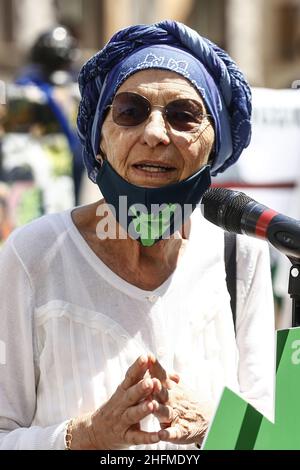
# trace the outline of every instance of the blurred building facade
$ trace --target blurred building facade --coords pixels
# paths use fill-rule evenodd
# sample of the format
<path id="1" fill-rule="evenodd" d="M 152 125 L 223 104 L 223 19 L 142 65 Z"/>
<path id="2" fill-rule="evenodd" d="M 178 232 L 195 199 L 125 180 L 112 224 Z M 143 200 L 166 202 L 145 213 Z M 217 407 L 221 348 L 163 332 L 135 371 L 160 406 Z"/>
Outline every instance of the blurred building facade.
<path id="1" fill-rule="evenodd" d="M 104 45 L 113 32 L 132 23 L 149 23 L 168 18 L 183 21 L 223 47 L 230 53 L 247 75 L 252 85 L 278 88 L 283 87 L 289 88 L 294 80 L 300 79 L 299 69 L 300 63 L 300 0 L 252 0 L 248 2 L 241 0 L 170 0 L 86 0 L 24 0 L 0 0 L 0 74 L 2 79 L 9 79 L 24 60 L 24 54 L 37 35 L 42 31 L 58 22 L 63 23 L 71 28 L 72 32 L 78 37 L 83 51 L 82 61 L 94 51 Z"/>

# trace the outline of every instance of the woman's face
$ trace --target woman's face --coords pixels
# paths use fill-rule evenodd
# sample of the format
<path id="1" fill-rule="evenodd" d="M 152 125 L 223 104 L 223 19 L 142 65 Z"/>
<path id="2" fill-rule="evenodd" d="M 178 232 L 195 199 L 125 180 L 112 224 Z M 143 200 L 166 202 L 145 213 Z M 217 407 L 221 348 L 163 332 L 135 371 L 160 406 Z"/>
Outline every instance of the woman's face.
<path id="1" fill-rule="evenodd" d="M 214 141 L 214 130 L 209 120 L 205 117 L 196 135 L 186 132 L 173 131 L 169 124 L 165 120 L 161 108 L 153 107 L 149 118 L 135 127 L 123 127 L 116 124 L 112 118 L 112 110 L 109 111 L 102 128 L 102 137 L 100 146 L 107 159 L 112 166 L 125 180 L 136 185 L 146 187 L 157 187 L 177 182 L 190 176 L 207 163 Z M 118 90 L 117 94 L 124 92 L 133 92 L 142 95 L 148 99 L 152 105 L 164 106 L 174 100 L 185 98 L 196 100 L 202 104 L 203 112 L 207 112 L 202 99 L 194 87 L 183 77 L 174 72 L 155 69 L 138 72 L 127 79 Z"/>

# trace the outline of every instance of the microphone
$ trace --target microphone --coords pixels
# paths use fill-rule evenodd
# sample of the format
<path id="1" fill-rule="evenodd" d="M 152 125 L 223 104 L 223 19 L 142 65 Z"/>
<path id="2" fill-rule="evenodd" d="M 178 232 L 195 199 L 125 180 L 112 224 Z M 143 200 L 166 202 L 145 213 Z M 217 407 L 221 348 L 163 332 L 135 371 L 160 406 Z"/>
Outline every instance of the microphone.
<path id="1" fill-rule="evenodd" d="M 202 201 L 202 211 L 205 218 L 214 224 L 229 232 L 233 232 L 239 234 L 243 234 L 264 239 L 268 241 L 278 250 L 289 257 L 300 259 L 300 221 L 294 219 L 279 213 L 259 203 L 243 193 L 236 191 L 223 188 L 211 188 L 205 192 Z"/>

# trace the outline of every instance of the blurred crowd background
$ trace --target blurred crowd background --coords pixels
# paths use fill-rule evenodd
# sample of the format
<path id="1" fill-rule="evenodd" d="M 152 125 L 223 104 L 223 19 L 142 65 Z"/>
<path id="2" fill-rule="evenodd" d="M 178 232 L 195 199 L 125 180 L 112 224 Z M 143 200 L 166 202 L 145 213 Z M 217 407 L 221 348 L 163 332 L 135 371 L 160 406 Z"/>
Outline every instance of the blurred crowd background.
<path id="1" fill-rule="evenodd" d="M 46 213 L 63 210 L 75 205 L 95 201 L 99 197 L 98 188 L 88 181 L 81 162 L 81 151 L 76 132 L 76 117 L 79 95 L 76 79 L 81 65 L 119 29 L 134 23 L 150 23 L 169 18 L 184 22 L 228 51 L 244 72 L 253 88 L 253 140 L 234 169 L 214 180 L 214 184 L 241 190 L 262 203 L 300 220 L 300 0 L 145 0 L 0 0 L 0 245 L 13 229 Z M 274 294 L 277 314 L 277 328 L 290 326 L 290 301 L 287 295 L 289 261 L 283 256 L 271 249 Z"/>
<path id="2" fill-rule="evenodd" d="M 95 50 L 99 49 L 115 31 L 132 23 L 149 23 L 168 18 L 179 20 L 194 28 L 227 50 L 242 68 L 253 86 L 262 86 L 288 89 L 295 78 L 299 78 L 300 54 L 300 4 L 299 0 L 160 0 L 13 0 L 0 0 L 0 65 L 4 80 L 12 77 L 23 61 L 28 49 L 39 34 L 58 23 L 66 25 L 78 40 L 82 54 L 80 61 L 84 61 Z"/>

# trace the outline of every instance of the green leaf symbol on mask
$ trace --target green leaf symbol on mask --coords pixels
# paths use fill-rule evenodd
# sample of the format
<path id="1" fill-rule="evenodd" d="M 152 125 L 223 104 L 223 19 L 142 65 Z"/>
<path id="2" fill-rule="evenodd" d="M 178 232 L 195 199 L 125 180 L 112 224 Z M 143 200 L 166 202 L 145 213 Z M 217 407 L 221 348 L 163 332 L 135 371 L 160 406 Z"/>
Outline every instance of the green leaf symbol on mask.
<path id="1" fill-rule="evenodd" d="M 168 228 L 169 228 L 172 216 L 176 210 L 176 204 L 168 204 L 165 208 L 161 210 L 156 214 L 150 213 L 150 214 L 141 212 L 136 210 L 135 206 L 131 206 L 130 210 L 133 215 L 133 222 L 135 231 L 140 235 L 141 244 L 144 246 L 152 246 L 155 242 L 155 240 L 159 239 Z"/>

